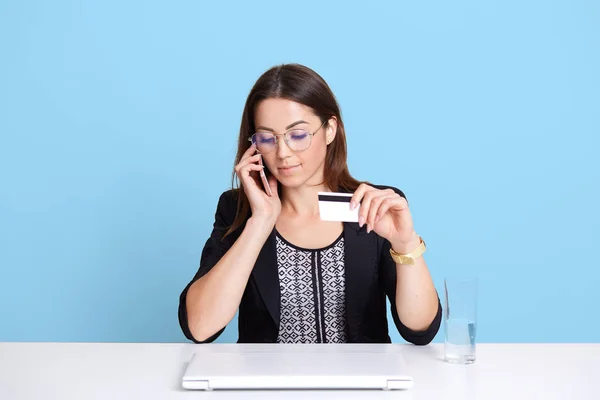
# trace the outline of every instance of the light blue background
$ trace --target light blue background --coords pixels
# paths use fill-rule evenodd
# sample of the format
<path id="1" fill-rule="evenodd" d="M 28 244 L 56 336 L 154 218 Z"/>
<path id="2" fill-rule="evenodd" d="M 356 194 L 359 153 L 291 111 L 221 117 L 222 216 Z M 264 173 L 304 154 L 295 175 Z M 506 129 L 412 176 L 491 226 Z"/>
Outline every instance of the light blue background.
<path id="1" fill-rule="evenodd" d="M 594 0 L 532 1 L 477 0 L 401 2 L 341 2 L 55 1 L 5 1 L 0 2 L 0 341 L 183 341 L 176 315 L 179 293 L 196 270 L 199 256 L 210 229 L 218 195 L 229 186 L 237 134 L 246 93 L 261 73 L 274 64 L 299 61 L 315 69 L 329 82 L 341 104 L 349 138 L 349 165 L 355 177 L 402 188 L 409 198 L 418 230 L 429 245 L 427 260 L 439 291 L 445 273 L 476 273 L 480 280 L 478 339 L 482 342 L 599 342 L 600 264 L 598 260 L 600 185 L 600 2 Z M 234 321 L 219 341 L 236 341 L 237 325 Z"/>

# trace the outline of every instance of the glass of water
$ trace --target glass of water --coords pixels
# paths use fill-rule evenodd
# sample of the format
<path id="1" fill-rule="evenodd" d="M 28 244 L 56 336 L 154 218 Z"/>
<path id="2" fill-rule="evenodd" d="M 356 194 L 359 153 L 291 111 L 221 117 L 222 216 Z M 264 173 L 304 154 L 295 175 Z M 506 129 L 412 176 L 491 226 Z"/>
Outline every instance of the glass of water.
<path id="1" fill-rule="evenodd" d="M 444 353 L 445 360 L 452 363 L 467 364 L 475 362 L 476 356 L 476 334 L 477 312 L 477 292 L 478 286 L 476 277 L 447 277 L 444 281 L 444 290 L 445 294 L 444 303 L 444 328 L 445 332 Z"/>

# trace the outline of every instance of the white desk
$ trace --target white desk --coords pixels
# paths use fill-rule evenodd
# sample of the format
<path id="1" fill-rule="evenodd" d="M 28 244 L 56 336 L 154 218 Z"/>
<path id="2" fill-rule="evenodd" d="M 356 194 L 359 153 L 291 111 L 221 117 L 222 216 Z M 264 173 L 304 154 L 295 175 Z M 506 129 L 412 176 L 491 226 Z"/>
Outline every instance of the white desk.
<path id="1" fill-rule="evenodd" d="M 600 344 L 480 344 L 477 348 L 477 363 L 470 365 L 451 365 L 441 361 L 443 345 L 435 344 L 423 347 L 403 344 L 406 362 L 412 370 L 415 386 L 407 392 L 365 391 L 344 392 L 334 391 L 291 391 L 189 392 L 180 388 L 180 378 L 186 363 L 195 348 L 192 344 L 34 343 L 0 343 L 0 400 L 99 399 L 122 400 L 185 399 L 341 399 L 483 399 L 487 400 L 504 399 L 564 399 L 600 399 Z"/>

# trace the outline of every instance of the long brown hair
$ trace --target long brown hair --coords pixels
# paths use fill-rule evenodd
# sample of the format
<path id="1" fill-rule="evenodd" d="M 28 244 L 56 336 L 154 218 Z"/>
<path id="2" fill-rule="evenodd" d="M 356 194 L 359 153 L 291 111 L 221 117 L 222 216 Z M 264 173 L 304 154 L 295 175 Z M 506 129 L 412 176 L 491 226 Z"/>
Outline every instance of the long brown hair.
<path id="1" fill-rule="evenodd" d="M 333 141 L 327 148 L 324 169 L 324 183 L 333 191 L 355 191 L 361 182 L 352 177 L 347 166 L 347 148 L 345 131 L 339 106 L 336 99 L 329 86 L 321 76 L 311 69 L 305 66 L 297 64 L 284 64 L 271 68 L 261 75 L 251 90 L 247 98 L 242 117 L 238 141 L 238 147 L 234 165 L 238 164 L 243 154 L 247 151 L 251 144 L 248 139 L 254 132 L 255 127 L 254 120 L 256 108 L 261 101 L 270 98 L 284 98 L 310 107 L 323 123 L 333 117 L 337 118 L 337 131 Z M 244 224 L 250 213 L 250 205 L 241 182 L 239 182 L 237 212 L 234 222 L 225 235 L 225 237 Z M 232 188 L 235 189 L 236 176 L 235 171 L 232 176 Z"/>

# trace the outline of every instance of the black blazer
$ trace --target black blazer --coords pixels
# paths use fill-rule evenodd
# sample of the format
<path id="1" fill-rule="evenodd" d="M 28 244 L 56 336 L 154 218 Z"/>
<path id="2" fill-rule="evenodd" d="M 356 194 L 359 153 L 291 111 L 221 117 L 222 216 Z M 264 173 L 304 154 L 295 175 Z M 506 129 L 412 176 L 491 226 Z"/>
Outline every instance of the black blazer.
<path id="1" fill-rule="evenodd" d="M 389 253 L 390 243 L 373 232 L 367 233 L 365 224 L 361 229 L 358 224 L 344 222 L 346 298 L 347 340 L 354 343 L 390 343 L 386 306 L 386 295 L 390 302 L 393 319 L 398 332 L 405 340 L 416 345 L 424 345 L 430 343 L 439 330 L 442 313 L 438 295 L 438 313 L 425 331 L 414 331 L 406 327 L 399 318 L 395 306 L 396 282 L 396 266 Z M 242 297 L 238 313 L 238 343 L 276 342 L 278 334 L 280 318 L 280 293 L 276 258 L 275 231 L 274 229 L 260 252 Z M 192 283 L 206 274 L 230 248 L 243 230 L 244 225 L 223 239 L 223 235 L 234 220 L 237 207 L 237 189 L 224 192 L 219 199 L 212 232 L 205 244 L 201 256 L 199 269 L 193 278 L 186 286 L 180 295 L 178 315 L 180 325 L 185 337 L 196 343 L 208 343 L 214 341 L 223 332 L 225 327 L 205 341 L 199 341 L 193 337 L 189 329 L 186 310 L 186 294 Z M 404 197 L 403 193 L 397 188 L 386 186 L 372 185 L 380 189 L 391 188 Z"/>

